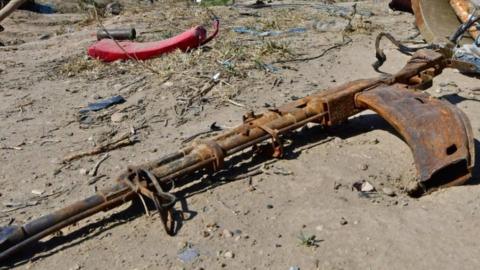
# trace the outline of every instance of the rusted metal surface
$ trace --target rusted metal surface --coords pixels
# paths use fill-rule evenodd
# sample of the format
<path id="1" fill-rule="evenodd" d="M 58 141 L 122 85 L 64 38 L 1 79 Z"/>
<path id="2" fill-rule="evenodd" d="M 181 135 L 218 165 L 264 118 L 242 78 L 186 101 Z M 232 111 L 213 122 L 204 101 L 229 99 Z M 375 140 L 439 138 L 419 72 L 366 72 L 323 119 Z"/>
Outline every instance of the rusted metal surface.
<path id="1" fill-rule="evenodd" d="M 454 106 L 447 102 L 433 98 L 425 93 L 414 91 L 393 85 L 378 87 L 357 95 L 356 100 L 358 106 L 374 110 L 391 124 L 405 140 L 412 150 L 415 163 L 418 172 L 419 184 L 412 192 L 424 192 L 429 189 L 452 184 L 461 184 L 469 178 L 473 163 L 470 152 L 472 145 L 468 138 L 469 129 L 462 120 L 461 112 Z M 448 175 L 453 171 L 454 175 Z"/>
<path id="2" fill-rule="evenodd" d="M 449 0 L 451 6 L 455 13 L 462 23 L 466 23 L 468 20 L 471 13 L 473 9 L 473 7 L 469 0 Z M 467 30 L 474 39 L 478 36 L 478 30 L 474 27 L 471 27 Z"/>
<path id="3" fill-rule="evenodd" d="M 412 7 L 415 15 L 417 27 L 418 27 L 423 37 L 430 43 L 440 43 L 446 41 L 451 34 L 459 27 L 461 23 L 458 19 L 448 0 L 412 0 Z"/>
<path id="4" fill-rule="evenodd" d="M 352 116 L 363 110 L 372 109 L 387 120 L 404 138 L 412 150 L 418 173 L 418 184 L 412 192 L 419 194 L 444 186 L 460 184 L 470 177 L 474 159 L 473 140 L 471 128 L 468 120 L 461 111 L 449 103 L 432 98 L 425 93 L 412 91 L 426 85 L 436 75 L 452 62 L 441 53 L 431 50 L 420 50 L 414 54 L 412 58 L 400 72 L 388 77 L 354 81 L 337 87 L 319 91 L 314 94 L 260 114 L 249 113 L 243 117 L 243 124 L 208 140 L 195 141 L 189 146 L 163 158 L 135 167 L 131 167 L 117 178 L 118 184 L 110 190 L 100 192 L 96 195 L 49 215 L 42 217 L 16 229 L 6 241 L 4 236 L 3 247 L 7 243 L 8 249 L 0 254 L 0 261 L 4 260 L 19 249 L 61 228 L 88 216 L 117 206 L 138 196 L 154 201 L 167 231 L 173 228 L 171 207 L 176 200 L 165 192 L 179 180 L 197 171 L 214 172 L 221 170 L 225 159 L 231 155 L 265 141 L 272 140 L 272 156 L 279 157 L 283 154 L 281 135 L 299 128 L 311 122 L 327 126 L 340 124 Z"/>

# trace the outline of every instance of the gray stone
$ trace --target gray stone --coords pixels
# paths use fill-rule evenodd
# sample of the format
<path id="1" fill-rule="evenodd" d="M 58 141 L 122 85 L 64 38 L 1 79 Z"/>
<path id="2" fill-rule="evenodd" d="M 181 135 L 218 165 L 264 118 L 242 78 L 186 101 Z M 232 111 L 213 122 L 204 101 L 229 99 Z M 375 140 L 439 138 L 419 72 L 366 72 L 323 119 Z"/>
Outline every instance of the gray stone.
<path id="1" fill-rule="evenodd" d="M 234 258 L 235 255 L 234 254 L 232 251 L 227 251 L 224 253 L 224 257 L 227 258 L 231 258 L 229 259 Z"/>

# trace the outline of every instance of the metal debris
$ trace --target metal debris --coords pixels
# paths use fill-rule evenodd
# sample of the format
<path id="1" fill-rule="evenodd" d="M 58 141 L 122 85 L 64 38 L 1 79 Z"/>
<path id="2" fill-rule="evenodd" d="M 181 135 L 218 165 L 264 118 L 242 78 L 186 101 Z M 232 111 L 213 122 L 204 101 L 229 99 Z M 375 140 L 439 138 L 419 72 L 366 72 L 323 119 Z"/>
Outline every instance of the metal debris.
<path id="1" fill-rule="evenodd" d="M 114 208 L 139 197 L 144 204 L 147 198 L 154 204 L 167 233 L 174 235 L 176 226 L 173 207 L 177 200 L 174 194 L 168 192 L 168 188 L 174 187 L 178 180 L 183 180 L 195 173 L 212 174 L 224 169 L 224 162 L 227 157 L 241 152 L 252 155 L 257 152 L 245 150 L 255 146 L 253 150 L 259 150 L 258 144 L 269 142 L 270 144 L 262 154 L 268 154 L 275 158 L 281 158 L 284 153 L 284 134 L 295 131 L 309 123 L 315 123 L 325 126 L 333 126 L 343 123 L 352 116 L 364 110 L 370 109 L 377 112 L 395 127 L 412 149 L 415 163 L 418 172 L 416 185 L 408 191 L 417 196 L 440 187 L 461 184 L 470 178 L 474 163 L 474 145 L 471 127 L 469 121 L 459 109 L 446 101 L 438 100 L 419 90 L 430 83 L 433 77 L 451 64 L 451 59 L 441 51 L 422 50 L 415 53 L 403 69 L 387 78 L 383 77 L 355 81 L 339 86 L 320 91 L 277 108 L 271 108 L 262 114 L 248 113 L 243 116 L 243 124 L 208 139 L 196 141 L 180 150 L 141 166 L 129 166 L 116 180 L 116 184 L 109 189 L 102 190 L 90 197 L 43 217 L 30 221 L 11 234 L 12 244 L 0 253 L 0 262 L 25 247 L 64 227 L 102 211 Z M 179 259 L 187 263 L 200 255 L 196 249 L 190 247 L 179 253 Z M 66 161 L 112 149 L 110 143 L 96 149 L 67 157 Z M 370 183 L 362 182 L 358 189 L 371 192 L 374 188 Z M 124 139 L 130 139 L 131 134 L 127 134 Z M 433 133 L 437 140 L 431 141 Z M 273 208 L 273 204 L 266 207 Z"/>

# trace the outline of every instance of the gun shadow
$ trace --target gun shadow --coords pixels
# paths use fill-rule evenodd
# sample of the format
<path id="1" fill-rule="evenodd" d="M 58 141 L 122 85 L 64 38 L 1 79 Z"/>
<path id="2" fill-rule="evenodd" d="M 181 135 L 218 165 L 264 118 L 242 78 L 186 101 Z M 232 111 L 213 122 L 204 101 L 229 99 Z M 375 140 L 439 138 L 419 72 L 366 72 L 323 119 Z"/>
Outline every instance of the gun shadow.
<path id="1" fill-rule="evenodd" d="M 245 181 L 245 177 L 240 177 L 259 167 L 271 158 L 264 155 L 253 153 L 253 150 L 247 150 L 230 158 L 225 163 L 225 170 L 205 177 L 205 172 L 200 172 L 179 180 L 175 188 L 175 190 L 189 184 L 184 188 L 174 192 L 180 203 L 180 209 L 176 210 L 174 215 L 176 233 L 180 230 L 184 222 L 192 219 L 196 216 L 197 212 L 189 210 L 186 199 L 194 195 L 208 191 L 222 185 L 235 181 Z M 133 220 L 143 215 L 145 210 L 138 201 L 134 201 L 128 208 L 95 222 L 86 225 L 67 235 L 56 236 L 16 255 L 10 262 L 9 267 L 18 267 L 30 261 L 34 261 L 51 256 L 61 251 L 96 237 L 109 230 Z M 383 130 L 401 138 L 399 134 L 382 118 L 376 114 L 363 114 L 350 119 L 345 123 L 336 127 L 326 128 L 318 125 L 310 128 L 304 128 L 286 136 L 295 140 L 284 148 L 284 159 L 296 159 L 303 151 L 292 151 L 296 149 L 311 146 L 315 147 L 320 142 L 328 142 L 327 138 L 338 137 L 344 139 L 354 137 L 373 130 Z M 474 176 L 469 184 L 480 184 L 480 169 L 475 167 Z M 480 141 L 475 140 L 476 152 L 480 151 Z M 477 154 L 476 164 L 480 163 L 480 158 Z M 154 209 L 150 203 L 147 207 Z M 185 219 L 185 213 L 190 214 Z M 40 251 L 44 254 L 37 255 Z"/>

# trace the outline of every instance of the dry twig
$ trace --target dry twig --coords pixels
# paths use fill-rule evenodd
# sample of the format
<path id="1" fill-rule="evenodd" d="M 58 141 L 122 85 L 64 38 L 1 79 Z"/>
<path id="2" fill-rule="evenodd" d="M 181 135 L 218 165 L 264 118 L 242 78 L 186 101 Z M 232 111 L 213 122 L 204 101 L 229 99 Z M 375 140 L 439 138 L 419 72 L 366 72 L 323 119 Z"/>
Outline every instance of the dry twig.
<path id="1" fill-rule="evenodd" d="M 83 157 L 88 156 L 99 154 L 105 152 L 111 151 L 125 146 L 131 145 L 137 142 L 137 140 L 136 136 L 134 136 L 129 132 L 112 141 L 104 143 L 90 150 L 80 152 L 69 155 L 63 159 L 64 163 L 79 159 Z"/>

